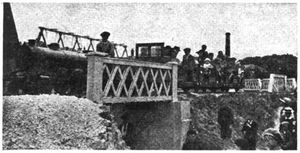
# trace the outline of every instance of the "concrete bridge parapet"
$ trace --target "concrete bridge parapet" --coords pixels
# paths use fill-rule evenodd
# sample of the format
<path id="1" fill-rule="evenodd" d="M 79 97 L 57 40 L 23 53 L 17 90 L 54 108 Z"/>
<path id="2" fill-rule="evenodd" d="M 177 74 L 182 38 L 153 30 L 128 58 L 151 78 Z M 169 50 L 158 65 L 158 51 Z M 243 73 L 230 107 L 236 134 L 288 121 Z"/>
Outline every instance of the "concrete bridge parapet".
<path id="1" fill-rule="evenodd" d="M 146 149 L 155 150 L 159 149 L 170 150 L 181 150 L 189 125 L 190 113 L 190 105 L 189 101 L 178 101 L 177 92 L 177 75 L 178 65 L 174 64 L 162 64 L 149 62 L 120 59 L 105 57 L 97 53 L 93 53 L 88 56 L 87 98 L 101 104 L 109 105 L 111 113 L 119 126 L 127 145 L 134 149 Z"/>

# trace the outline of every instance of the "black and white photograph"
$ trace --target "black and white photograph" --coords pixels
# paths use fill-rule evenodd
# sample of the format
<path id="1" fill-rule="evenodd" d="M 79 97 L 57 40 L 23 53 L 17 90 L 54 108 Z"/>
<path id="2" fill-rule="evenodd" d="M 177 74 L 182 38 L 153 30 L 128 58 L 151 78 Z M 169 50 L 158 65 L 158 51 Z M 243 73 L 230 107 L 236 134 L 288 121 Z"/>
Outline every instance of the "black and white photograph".
<path id="1" fill-rule="evenodd" d="M 148 1 L 144 2 L 134 1 L 65 1 L 27 2 L 6 0 L 1 3 L 3 17 L 1 23 L 1 100 L 2 151 L 59 150 L 193 150 L 201 151 L 210 150 L 297 150 L 297 81 L 298 41 L 299 4 L 295 1 L 268 1 L 264 2 L 250 1 L 235 2 L 204 1 Z"/>

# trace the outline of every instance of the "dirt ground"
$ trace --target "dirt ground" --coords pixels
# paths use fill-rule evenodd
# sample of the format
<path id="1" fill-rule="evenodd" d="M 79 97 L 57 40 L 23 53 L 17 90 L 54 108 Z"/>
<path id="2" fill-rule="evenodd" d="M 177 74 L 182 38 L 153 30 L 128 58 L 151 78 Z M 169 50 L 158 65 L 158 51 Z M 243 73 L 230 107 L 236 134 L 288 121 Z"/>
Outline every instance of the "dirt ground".
<path id="1" fill-rule="evenodd" d="M 256 120 L 259 126 L 258 129 L 258 133 L 257 150 L 266 150 L 265 144 L 261 136 L 264 130 L 271 127 L 275 127 L 278 123 L 278 108 L 284 104 L 278 100 L 280 99 L 278 98 L 289 97 L 295 102 L 296 98 L 294 95 L 286 93 L 279 94 L 261 93 L 238 93 L 216 94 L 191 94 L 183 94 L 179 95 L 180 99 L 187 99 L 191 101 L 191 117 L 192 121 L 189 129 L 193 129 L 197 131 L 197 137 L 199 141 L 200 148 L 204 150 L 239 150 L 238 146 L 234 145 L 234 140 L 238 139 L 243 137 L 241 131 L 242 126 L 246 119 L 250 118 Z M 220 136 L 220 127 L 217 121 L 218 111 L 221 106 L 229 106 L 233 110 L 234 116 L 234 123 L 232 126 L 232 138 L 223 140 Z"/>

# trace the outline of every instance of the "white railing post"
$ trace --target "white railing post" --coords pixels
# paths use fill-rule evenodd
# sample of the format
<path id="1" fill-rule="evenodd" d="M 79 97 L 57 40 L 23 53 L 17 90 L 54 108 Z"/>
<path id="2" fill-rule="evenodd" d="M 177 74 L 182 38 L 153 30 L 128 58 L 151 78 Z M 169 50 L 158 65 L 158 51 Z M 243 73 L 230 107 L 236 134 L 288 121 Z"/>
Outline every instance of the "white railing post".
<path id="1" fill-rule="evenodd" d="M 178 64 L 176 63 L 171 63 L 172 65 L 172 100 L 173 102 L 177 102 L 178 100 L 177 90 L 178 78 Z"/>
<path id="2" fill-rule="evenodd" d="M 96 102 L 101 103 L 101 99 L 103 96 L 103 87 L 102 89 L 103 83 L 103 62 L 102 58 L 106 55 L 102 55 L 97 53 L 91 53 L 87 55 L 88 63 L 87 82 L 87 98 L 91 100 Z"/>
<path id="3" fill-rule="evenodd" d="M 286 75 L 274 74 L 270 74 L 270 81 L 268 87 L 268 92 L 281 92 L 286 91 L 287 77 Z M 278 84 L 278 79 L 280 82 L 280 79 L 282 79 L 285 81 L 281 82 L 283 84 Z"/>
<path id="4" fill-rule="evenodd" d="M 291 92 L 296 89 L 297 85 L 296 80 L 295 78 L 287 78 L 286 88 L 288 92 Z"/>

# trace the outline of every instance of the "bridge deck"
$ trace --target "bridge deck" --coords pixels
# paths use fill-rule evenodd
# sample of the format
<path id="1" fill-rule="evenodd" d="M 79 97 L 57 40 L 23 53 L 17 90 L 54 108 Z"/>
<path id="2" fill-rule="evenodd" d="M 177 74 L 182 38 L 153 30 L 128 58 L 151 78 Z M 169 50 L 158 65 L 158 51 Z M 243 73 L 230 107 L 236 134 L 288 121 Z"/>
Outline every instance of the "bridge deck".
<path id="1" fill-rule="evenodd" d="M 177 69 L 178 69 L 176 64 L 162 64 L 150 62 L 122 59 L 103 57 L 99 54 L 95 53 L 88 54 L 88 61 L 87 96 L 90 99 L 102 103 L 119 103 L 138 102 L 171 101 L 177 101 Z"/>

